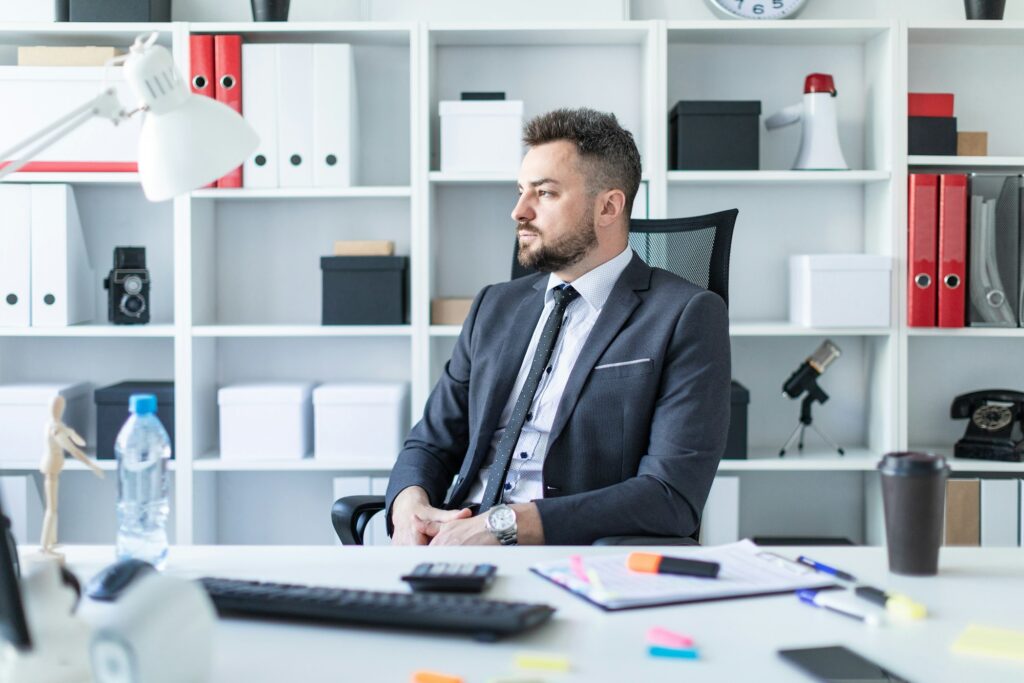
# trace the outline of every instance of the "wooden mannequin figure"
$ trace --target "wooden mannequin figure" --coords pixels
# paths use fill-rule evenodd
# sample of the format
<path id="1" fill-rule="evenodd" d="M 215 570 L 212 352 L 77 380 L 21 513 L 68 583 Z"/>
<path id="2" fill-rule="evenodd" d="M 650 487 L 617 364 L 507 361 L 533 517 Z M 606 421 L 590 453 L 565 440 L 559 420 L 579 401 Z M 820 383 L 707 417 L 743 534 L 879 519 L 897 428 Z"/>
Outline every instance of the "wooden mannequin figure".
<path id="1" fill-rule="evenodd" d="M 65 461 L 65 450 L 92 470 L 98 477 L 103 478 L 104 472 L 80 449 L 86 445 L 84 439 L 73 429 L 62 422 L 62 418 L 65 408 L 65 399 L 58 394 L 51 403 L 52 420 L 45 427 L 45 448 L 39 471 L 44 475 L 45 508 L 40 545 L 40 554 L 62 559 L 62 554 L 56 551 L 58 515 L 58 494 L 59 476 L 64 467 Z"/>

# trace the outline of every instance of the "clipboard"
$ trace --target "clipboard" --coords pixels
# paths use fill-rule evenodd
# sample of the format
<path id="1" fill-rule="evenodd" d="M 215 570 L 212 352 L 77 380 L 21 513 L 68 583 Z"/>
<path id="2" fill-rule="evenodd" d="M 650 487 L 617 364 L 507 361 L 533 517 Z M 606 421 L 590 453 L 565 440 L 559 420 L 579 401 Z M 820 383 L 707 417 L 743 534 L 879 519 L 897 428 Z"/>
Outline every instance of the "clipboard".
<path id="1" fill-rule="evenodd" d="M 787 593 L 802 589 L 834 588 L 839 586 L 831 576 L 821 574 L 811 568 L 761 548 L 748 539 L 733 543 L 684 553 L 687 558 L 716 562 L 721 565 L 719 576 L 713 579 L 685 576 L 631 572 L 626 565 L 627 555 L 607 555 L 583 558 L 579 557 L 541 563 L 530 567 L 531 571 L 601 609 L 612 611 Z"/>

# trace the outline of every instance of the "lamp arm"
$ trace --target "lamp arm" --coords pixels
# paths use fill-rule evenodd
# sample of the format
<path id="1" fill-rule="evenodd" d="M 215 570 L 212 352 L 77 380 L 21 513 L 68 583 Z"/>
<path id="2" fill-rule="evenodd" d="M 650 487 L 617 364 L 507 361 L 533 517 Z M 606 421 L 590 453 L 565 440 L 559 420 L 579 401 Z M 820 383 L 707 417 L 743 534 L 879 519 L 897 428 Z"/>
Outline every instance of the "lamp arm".
<path id="1" fill-rule="evenodd" d="M 106 118 L 116 124 L 130 116 L 124 109 L 113 88 L 109 88 L 87 102 L 40 130 L 19 142 L 11 148 L 0 153 L 0 162 L 13 159 L 0 169 L 0 179 L 17 171 L 44 150 L 94 117 Z"/>

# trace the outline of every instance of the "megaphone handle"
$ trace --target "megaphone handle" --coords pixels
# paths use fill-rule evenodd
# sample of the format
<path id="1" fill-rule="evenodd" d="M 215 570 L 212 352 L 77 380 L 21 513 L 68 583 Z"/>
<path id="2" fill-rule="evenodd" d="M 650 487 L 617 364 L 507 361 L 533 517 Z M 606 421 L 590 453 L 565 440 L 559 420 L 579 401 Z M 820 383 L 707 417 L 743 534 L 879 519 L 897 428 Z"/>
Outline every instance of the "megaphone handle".
<path id="1" fill-rule="evenodd" d="M 802 101 L 782 109 L 766 119 L 765 122 L 766 129 L 770 130 L 792 124 L 801 120 L 802 117 L 803 105 Z"/>

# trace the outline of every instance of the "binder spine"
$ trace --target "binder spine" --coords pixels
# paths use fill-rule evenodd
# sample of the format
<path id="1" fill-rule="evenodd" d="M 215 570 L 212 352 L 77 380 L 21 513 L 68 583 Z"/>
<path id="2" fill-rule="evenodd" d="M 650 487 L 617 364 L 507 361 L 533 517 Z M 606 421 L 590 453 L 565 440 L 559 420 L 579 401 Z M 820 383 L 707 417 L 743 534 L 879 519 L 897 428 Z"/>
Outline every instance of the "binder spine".
<path id="1" fill-rule="evenodd" d="M 937 305 L 938 197 L 938 176 L 934 174 L 911 174 L 909 178 L 908 211 L 908 251 L 910 268 L 908 274 L 908 325 L 912 327 L 934 327 L 936 323 Z"/>
<path id="2" fill-rule="evenodd" d="M 242 114 L 241 35 L 233 34 L 231 35 L 218 35 L 214 37 L 214 51 L 215 95 L 216 99 Z M 220 188 L 238 188 L 243 186 L 243 177 L 242 166 L 239 166 L 218 180 L 216 185 Z"/>
<path id="3" fill-rule="evenodd" d="M 967 177 L 963 174 L 942 174 L 939 183 L 939 242 L 938 327 L 956 328 L 965 326 L 965 310 L 967 238 Z"/>

